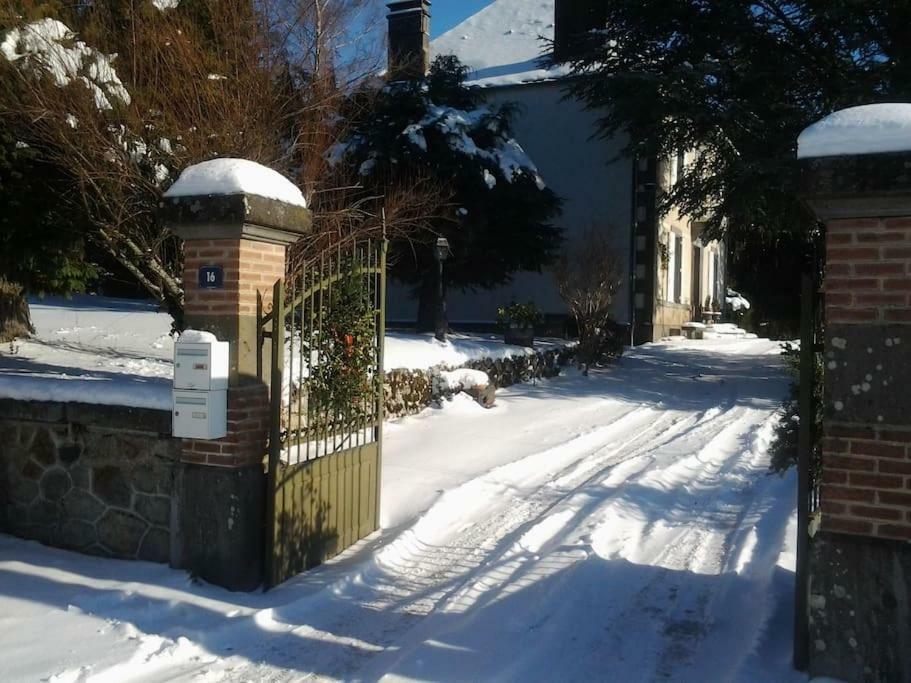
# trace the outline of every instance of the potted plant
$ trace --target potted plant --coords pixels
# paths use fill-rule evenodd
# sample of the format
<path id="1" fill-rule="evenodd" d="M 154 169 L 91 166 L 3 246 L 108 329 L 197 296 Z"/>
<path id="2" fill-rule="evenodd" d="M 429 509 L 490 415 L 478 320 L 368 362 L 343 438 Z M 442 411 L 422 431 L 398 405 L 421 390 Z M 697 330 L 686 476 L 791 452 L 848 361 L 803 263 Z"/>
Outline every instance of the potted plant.
<path id="1" fill-rule="evenodd" d="M 504 331 L 504 343 L 529 347 L 533 346 L 535 333 L 534 328 L 544 320 L 540 311 L 532 301 L 524 304 L 512 302 L 507 306 L 501 306 L 498 310 L 498 321 L 500 326 Z"/>

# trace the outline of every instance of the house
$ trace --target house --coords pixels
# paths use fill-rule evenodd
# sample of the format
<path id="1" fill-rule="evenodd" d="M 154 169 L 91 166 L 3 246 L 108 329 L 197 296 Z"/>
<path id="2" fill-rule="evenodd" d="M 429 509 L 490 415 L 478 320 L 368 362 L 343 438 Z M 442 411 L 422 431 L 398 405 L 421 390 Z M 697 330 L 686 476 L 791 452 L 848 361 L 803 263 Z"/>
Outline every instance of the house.
<path id="1" fill-rule="evenodd" d="M 568 240 L 580 240 L 588 229 L 607 230 L 623 262 L 624 278 L 615 302 L 614 319 L 632 326 L 636 344 L 680 333 L 687 321 L 702 321 L 705 307 L 712 308 L 724 300 L 725 262 L 723 244 L 702 239 L 702 225 L 674 212 L 660 217 L 656 209 L 659 194 L 674 184 L 691 155 L 671 159 L 631 158 L 622 154 L 626 141 L 621 135 L 606 140 L 597 136 L 598 111 L 587 111 L 581 102 L 566 97 L 567 67 L 550 67 L 540 59 L 551 43 L 558 53 L 578 34 L 604 25 L 600 2 L 576 0 L 498 0 L 430 42 L 430 0 L 402 0 L 389 3 L 390 69 L 407 65 L 409 75 L 425 73 L 432 56 L 454 54 L 471 69 L 469 85 L 483 89 L 488 103 L 516 102 L 520 110 L 513 129 L 517 140 L 534 161 L 544 180 L 565 202 L 557 222 Z M 534 301 L 549 318 L 567 315 L 551 273 L 517 273 L 509 285 L 490 291 L 451 292 L 447 299 L 448 316 L 453 326 L 488 324 L 495 320 L 497 307 L 511 301 Z M 414 321 L 417 305 L 404 288 L 393 287 L 388 304 L 390 321 Z"/>

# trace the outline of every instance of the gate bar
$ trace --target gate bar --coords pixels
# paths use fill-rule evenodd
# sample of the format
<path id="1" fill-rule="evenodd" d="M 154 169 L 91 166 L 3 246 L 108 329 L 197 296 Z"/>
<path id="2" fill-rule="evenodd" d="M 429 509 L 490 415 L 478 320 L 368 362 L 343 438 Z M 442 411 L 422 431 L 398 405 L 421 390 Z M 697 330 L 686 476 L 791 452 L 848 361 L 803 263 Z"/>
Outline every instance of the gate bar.
<path id="1" fill-rule="evenodd" d="M 814 416 L 813 401 L 813 387 L 815 380 L 815 295 L 814 278 L 810 273 L 803 273 L 801 281 L 801 343 L 800 352 L 798 413 L 799 417 L 798 446 L 797 555 L 796 562 L 793 666 L 800 671 L 806 671 L 808 667 L 809 647 L 809 614 L 808 610 L 809 576 L 809 555 L 810 469 L 812 460 Z"/>

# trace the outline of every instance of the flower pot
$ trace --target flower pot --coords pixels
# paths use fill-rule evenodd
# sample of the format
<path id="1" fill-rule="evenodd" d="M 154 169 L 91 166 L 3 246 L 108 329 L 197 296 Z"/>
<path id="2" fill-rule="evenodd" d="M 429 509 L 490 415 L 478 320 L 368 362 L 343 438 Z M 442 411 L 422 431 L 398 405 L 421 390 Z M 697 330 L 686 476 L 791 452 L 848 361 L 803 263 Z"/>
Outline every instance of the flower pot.
<path id="1" fill-rule="evenodd" d="M 511 326 L 504 331 L 504 341 L 506 344 L 517 345 L 531 348 L 534 344 L 534 327 L 523 327 Z"/>

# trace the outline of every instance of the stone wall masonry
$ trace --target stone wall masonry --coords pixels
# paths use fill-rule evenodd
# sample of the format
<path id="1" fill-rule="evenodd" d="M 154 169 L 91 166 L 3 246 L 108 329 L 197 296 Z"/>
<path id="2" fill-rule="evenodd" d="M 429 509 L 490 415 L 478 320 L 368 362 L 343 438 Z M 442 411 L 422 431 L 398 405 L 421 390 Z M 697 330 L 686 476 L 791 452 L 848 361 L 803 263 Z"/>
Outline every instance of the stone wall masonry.
<path id="1" fill-rule="evenodd" d="M 0 400 L 0 530 L 60 547 L 103 556 L 164 562 L 171 559 L 172 502 L 181 441 L 170 437 L 170 412 L 96 405 Z"/>

